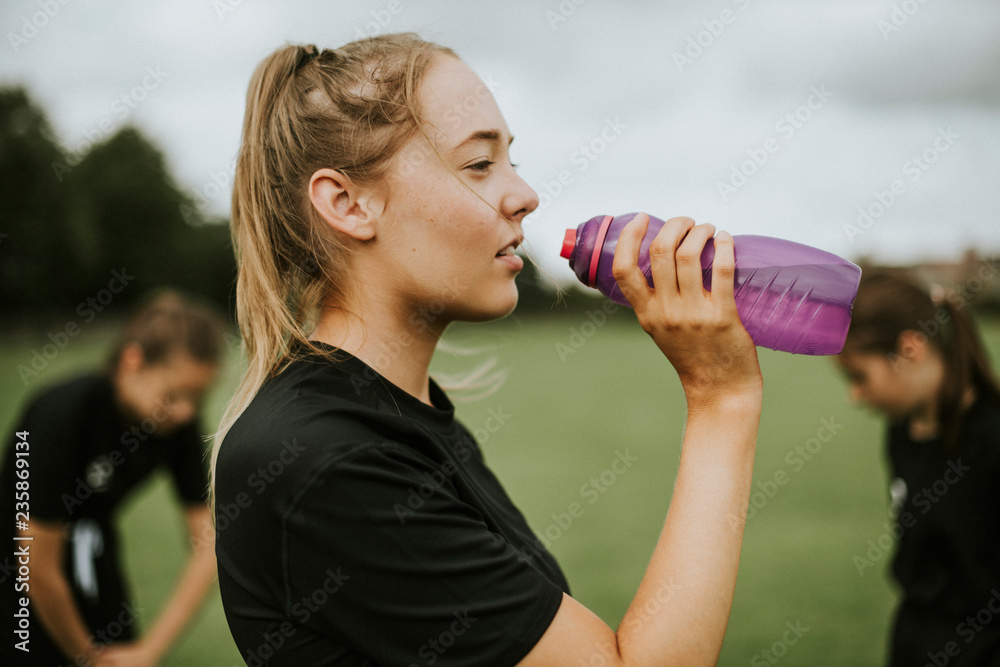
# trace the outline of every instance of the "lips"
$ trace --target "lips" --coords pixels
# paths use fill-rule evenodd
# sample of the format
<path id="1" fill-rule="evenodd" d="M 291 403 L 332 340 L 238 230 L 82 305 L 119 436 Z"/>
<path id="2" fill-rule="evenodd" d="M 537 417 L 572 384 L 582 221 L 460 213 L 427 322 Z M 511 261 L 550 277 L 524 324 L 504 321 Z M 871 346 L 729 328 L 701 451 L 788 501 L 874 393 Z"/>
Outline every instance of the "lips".
<path id="1" fill-rule="evenodd" d="M 522 239 L 518 238 L 508 244 L 495 254 L 496 257 L 509 256 L 514 256 L 516 248 L 520 245 Z"/>
<path id="2" fill-rule="evenodd" d="M 515 274 L 521 271 L 524 265 L 522 258 L 515 254 L 515 250 L 520 244 L 522 239 L 520 237 L 515 239 L 502 248 L 495 256 L 495 260 L 499 262 Z"/>

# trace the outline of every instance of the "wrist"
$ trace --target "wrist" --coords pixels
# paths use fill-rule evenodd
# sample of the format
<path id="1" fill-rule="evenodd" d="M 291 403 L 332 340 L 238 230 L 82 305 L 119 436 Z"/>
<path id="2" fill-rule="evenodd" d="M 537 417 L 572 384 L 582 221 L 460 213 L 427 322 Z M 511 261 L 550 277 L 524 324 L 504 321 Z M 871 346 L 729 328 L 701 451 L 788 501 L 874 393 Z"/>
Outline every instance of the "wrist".
<path id="1" fill-rule="evenodd" d="M 763 388 L 762 383 L 759 379 L 755 382 L 750 382 L 737 386 L 732 386 L 721 389 L 717 387 L 703 390 L 685 390 L 688 415 L 701 414 L 709 414 L 730 417 L 744 416 L 749 417 L 760 416 L 763 396 Z"/>

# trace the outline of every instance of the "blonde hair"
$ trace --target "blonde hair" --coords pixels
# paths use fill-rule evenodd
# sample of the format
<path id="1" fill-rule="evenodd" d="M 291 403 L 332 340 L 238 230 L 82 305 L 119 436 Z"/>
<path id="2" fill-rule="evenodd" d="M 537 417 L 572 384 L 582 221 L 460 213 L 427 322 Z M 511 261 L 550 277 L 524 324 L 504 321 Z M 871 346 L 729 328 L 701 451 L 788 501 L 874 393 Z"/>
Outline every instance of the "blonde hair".
<path id="1" fill-rule="evenodd" d="M 225 435 L 268 378 L 277 374 L 292 360 L 294 348 L 328 354 L 307 339 L 326 300 L 342 306 L 354 302 L 355 288 L 345 270 L 351 247 L 318 218 L 308 198 L 307 188 L 311 175 L 320 168 L 336 169 L 360 185 L 377 185 L 402 147 L 422 127 L 416 91 L 433 58 L 442 55 L 457 57 L 452 50 L 423 40 L 413 33 L 372 36 L 335 49 L 318 50 L 314 45 L 287 45 L 270 54 L 257 66 L 249 85 L 241 144 L 237 158 L 230 227 L 239 268 L 236 288 L 237 316 L 248 366 L 215 434 L 211 463 L 213 502 L 216 460 Z"/>

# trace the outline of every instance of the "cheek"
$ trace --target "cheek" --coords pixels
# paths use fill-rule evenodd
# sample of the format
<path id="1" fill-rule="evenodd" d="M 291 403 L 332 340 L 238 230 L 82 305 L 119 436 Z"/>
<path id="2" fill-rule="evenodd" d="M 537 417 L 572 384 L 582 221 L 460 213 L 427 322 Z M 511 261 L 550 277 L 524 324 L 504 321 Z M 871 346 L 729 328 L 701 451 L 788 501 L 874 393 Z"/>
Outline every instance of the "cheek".
<path id="1" fill-rule="evenodd" d="M 874 399 L 882 403 L 895 406 L 901 403 L 905 397 L 905 393 L 897 381 L 892 378 L 882 378 L 871 385 L 870 394 Z"/>

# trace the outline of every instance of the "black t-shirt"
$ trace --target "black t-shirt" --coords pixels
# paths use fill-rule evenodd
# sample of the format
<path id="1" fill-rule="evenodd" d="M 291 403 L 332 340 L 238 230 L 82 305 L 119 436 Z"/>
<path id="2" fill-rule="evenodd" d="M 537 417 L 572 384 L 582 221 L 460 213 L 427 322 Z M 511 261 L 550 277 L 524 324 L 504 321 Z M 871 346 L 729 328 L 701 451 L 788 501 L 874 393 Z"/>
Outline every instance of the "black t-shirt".
<path id="1" fill-rule="evenodd" d="M 207 499 L 207 473 L 204 461 L 205 449 L 195 421 L 166 434 L 159 431 L 154 417 L 134 425 L 117 408 L 110 379 L 102 375 L 85 375 L 51 388 L 34 398 L 6 437 L 10 439 L 0 472 L 0 509 L 7 524 L 7 536 L 21 535 L 14 522 L 18 499 L 16 456 L 18 432 L 28 432 L 28 519 L 67 524 L 67 538 L 63 555 L 64 573 L 87 628 L 101 641 L 129 640 L 135 623 L 121 623 L 126 617 L 134 621 L 133 602 L 120 567 L 115 514 L 129 495 L 160 466 L 166 466 L 182 504 L 203 505 Z M 25 593 L 15 587 L 18 565 L 13 549 L 32 543 L 7 541 L 10 546 L 0 558 L 0 628 L 5 638 L 0 650 L 0 663 L 46 666 L 68 664 L 34 614 L 29 654 L 13 649 L 14 612 Z"/>
<path id="2" fill-rule="evenodd" d="M 949 665 L 1000 665 L 1000 406 L 981 398 L 970 407 L 964 419 L 958 448 L 952 452 L 946 451 L 940 438 L 924 441 L 913 441 L 904 422 L 889 428 L 888 453 L 894 477 L 895 494 L 901 501 L 896 518 L 900 533 L 892 571 L 902 587 L 903 597 L 896 619 L 892 649 L 893 665 L 922 665 L 929 661 L 928 653 L 946 658 Z"/>
<path id="3" fill-rule="evenodd" d="M 263 665 L 513 665 L 529 652 L 549 625 L 569 587 L 556 562 L 544 548 L 485 463 L 472 435 L 456 419 L 449 399 L 432 380 L 430 384 L 431 407 L 392 384 L 355 357 L 339 351 L 337 363 L 311 356 L 294 362 L 264 386 L 227 435 L 219 453 L 216 472 L 217 551 L 221 594 L 230 628 L 245 661 L 252 667 Z"/>
<path id="4" fill-rule="evenodd" d="M 205 449 L 194 421 L 166 435 L 159 433 L 154 417 L 134 425 L 129 423 L 116 407 L 111 381 L 104 375 L 86 375 L 47 390 L 30 403 L 14 431 L 27 431 L 30 448 L 30 517 L 53 522 L 70 522 L 85 517 L 109 525 L 115 511 L 129 493 L 161 465 L 166 466 L 181 501 L 187 504 L 202 504 L 206 501 L 207 479 L 204 462 Z M 14 446 L 8 446 L 0 476 L 3 504 L 11 506 L 15 481 Z M 13 434 L 9 434 L 11 445 L 18 441 Z"/>

